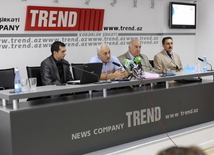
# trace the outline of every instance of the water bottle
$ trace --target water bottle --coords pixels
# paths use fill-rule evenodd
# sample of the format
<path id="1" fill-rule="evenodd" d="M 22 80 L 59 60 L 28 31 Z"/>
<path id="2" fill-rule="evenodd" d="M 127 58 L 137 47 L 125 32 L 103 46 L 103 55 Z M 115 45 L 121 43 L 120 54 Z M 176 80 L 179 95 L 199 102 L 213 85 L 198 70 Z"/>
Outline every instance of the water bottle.
<path id="1" fill-rule="evenodd" d="M 203 63 L 203 72 L 207 72 L 207 60 L 206 56 L 204 56 Z"/>
<path id="2" fill-rule="evenodd" d="M 15 68 L 15 74 L 14 87 L 15 94 L 18 94 L 22 93 L 22 89 L 21 80 L 20 74 L 18 68 Z"/>

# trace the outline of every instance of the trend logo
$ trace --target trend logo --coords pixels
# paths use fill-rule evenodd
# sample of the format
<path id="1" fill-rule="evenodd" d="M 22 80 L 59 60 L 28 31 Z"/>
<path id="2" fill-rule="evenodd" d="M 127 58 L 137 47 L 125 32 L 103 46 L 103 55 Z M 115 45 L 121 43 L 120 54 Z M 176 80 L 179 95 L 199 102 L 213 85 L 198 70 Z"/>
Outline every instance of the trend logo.
<path id="1" fill-rule="evenodd" d="M 27 6 L 26 18 L 25 27 L 25 31 L 101 31 L 103 26 L 104 13 L 104 9 L 98 9 L 78 8 L 56 7 L 31 6 Z"/>

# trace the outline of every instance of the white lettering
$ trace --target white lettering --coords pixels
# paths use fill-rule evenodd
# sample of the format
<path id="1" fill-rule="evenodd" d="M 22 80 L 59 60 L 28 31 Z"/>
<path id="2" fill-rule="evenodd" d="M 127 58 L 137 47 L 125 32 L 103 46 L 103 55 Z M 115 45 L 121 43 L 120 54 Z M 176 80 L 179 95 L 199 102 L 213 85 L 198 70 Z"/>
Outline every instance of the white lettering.
<path id="1" fill-rule="evenodd" d="M 36 24 L 37 16 L 38 14 L 38 27 L 71 27 L 75 27 L 77 23 L 77 12 L 75 12 L 69 11 L 71 12 L 65 11 L 55 11 L 37 10 L 30 10 L 30 12 L 32 15 L 31 23 L 31 27 L 35 27 L 37 23 Z"/>
<path id="2" fill-rule="evenodd" d="M 141 124 L 146 124 L 146 119 L 145 121 L 146 115 L 146 109 L 142 109 L 144 110 L 141 110 Z"/>
<path id="3" fill-rule="evenodd" d="M 140 112 L 138 111 L 133 111 L 133 121 L 134 125 L 133 123 L 134 126 L 139 125 L 140 125 Z"/>
<path id="4" fill-rule="evenodd" d="M 124 125 L 124 123 L 120 124 L 118 124 L 110 126 L 98 128 L 94 129 L 93 133 L 96 135 L 110 132 L 123 129 Z"/>
<path id="5" fill-rule="evenodd" d="M 71 139 L 73 140 L 77 139 L 84 138 L 91 136 L 91 131 L 89 130 L 87 131 L 80 132 L 72 134 L 71 135 Z"/>
<path id="6" fill-rule="evenodd" d="M 157 115 L 153 117 L 155 117 L 155 121 L 159 121 L 161 118 L 161 108 L 159 107 L 155 107 L 155 115 Z"/>
<path id="7" fill-rule="evenodd" d="M 58 19 L 58 23 L 57 26 L 60 27 L 61 27 L 61 22 L 62 24 L 62 26 L 65 27 L 67 26 L 68 12 L 69 11 L 65 11 L 63 16 L 63 11 L 59 11 Z"/>
<path id="8" fill-rule="evenodd" d="M 58 11 L 50 11 L 49 20 L 49 22 L 48 26 L 51 27 L 57 27 L 55 26 L 57 25 L 52 22 L 56 20 L 56 17 L 53 16 L 58 13 L 56 12 Z"/>
<path id="9" fill-rule="evenodd" d="M 48 12 L 44 10 L 41 10 L 39 14 L 38 28 L 39 27 L 43 27 L 41 26 L 46 27 L 47 27 L 47 22 Z M 43 26 L 42 24 L 43 21 Z"/>
<path id="10" fill-rule="evenodd" d="M 131 120 L 132 112 L 126 112 L 127 119 L 128 121 L 127 120 L 128 124 L 128 127 L 131 127 Z"/>
<path id="11" fill-rule="evenodd" d="M 38 14 L 38 10 L 31 10 L 30 12 L 32 15 L 31 23 L 31 27 L 35 27 L 36 17 L 37 12 Z"/>
<path id="12" fill-rule="evenodd" d="M 154 114 L 154 109 L 153 108 L 151 109 L 148 108 L 147 111 L 147 117 L 148 115 L 147 119 L 147 123 L 154 122 L 154 118 L 156 118 L 154 116 L 155 112 Z"/>
<path id="13" fill-rule="evenodd" d="M 136 126 L 145 124 L 150 123 L 157 121 L 161 119 L 161 109 L 160 107 L 156 107 L 153 109 L 154 108 L 142 109 L 139 111 L 138 110 L 130 112 L 126 112 L 127 119 L 128 125 L 128 127 Z"/>
<path id="14" fill-rule="evenodd" d="M 76 25 L 77 19 L 77 13 L 75 12 L 70 12 L 68 24 L 68 27 L 74 27 Z"/>

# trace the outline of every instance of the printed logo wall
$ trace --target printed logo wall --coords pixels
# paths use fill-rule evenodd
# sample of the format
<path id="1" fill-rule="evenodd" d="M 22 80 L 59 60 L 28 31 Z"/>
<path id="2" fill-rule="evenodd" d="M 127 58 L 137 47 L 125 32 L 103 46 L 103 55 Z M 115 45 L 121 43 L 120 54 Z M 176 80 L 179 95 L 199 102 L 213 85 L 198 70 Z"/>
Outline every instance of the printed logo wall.
<path id="1" fill-rule="evenodd" d="M 51 7 L 31 6 L 27 6 L 26 19 L 25 27 L 25 31 L 101 31 L 103 26 L 104 10 L 105 9 L 90 9 L 78 8 L 56 7 Z"/>
<path id="2" fill-rule="evenodd" d="M 104 20 L 104 9 L 78 8 L 62 7 L 40 6 L 26 6 L 26 12 L 24 20 L 17 20 L 21 22 L 19 26 L 16 30 L 16 32 L 18 28 L 25 33 L 21 34 L 14 33 L 13 36 L 8 37 L 8 36 L 0 38 L 0 49 L 6 50 L 15 49 L 36 49 L 40 48 L 41 49 L 50 48 L 51 44 L 55 41 L 59 40 L 65 43 L 67 47 L 83 47 L 90 46 L 92 47 L 97 46 L 103 43 L 109 44 L 110 46 L 115 45 L 128 45 L 131 39 L 140 39 L 142 42 L 142 44 L 154 45 L 158 45 L 159 38 L 155 35 L 156 36 L 147 36 L 147 34 L 142 34 L 143 28 L 142 26 L 121 26 L 117 25 L 111 26 L 103 26 Z M 43 31 L 53 31 L 46 34 L 40 32 Z M 58 34 L 63 31 L 70 31 L 70 33 L 64 33 Z M 39 33 L 30 33 L 34 31 L 40 31 Z M 6 25 L 4 29 L 8 29 L 8 26 Z M 25 21 L 23 23 L 20 21 Z"/>

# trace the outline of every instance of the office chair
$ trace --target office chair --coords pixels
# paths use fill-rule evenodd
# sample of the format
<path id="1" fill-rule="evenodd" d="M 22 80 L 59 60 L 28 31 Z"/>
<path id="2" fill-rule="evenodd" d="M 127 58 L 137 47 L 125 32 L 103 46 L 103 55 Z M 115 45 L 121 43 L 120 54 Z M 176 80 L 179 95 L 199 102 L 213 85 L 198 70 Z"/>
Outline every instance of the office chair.
<path id="1" fill-rule="evenodd" d="M 37 86 L 42 86 L 42 82 L 40 70 L 40 66 L 34 66 L 32 67 L 26 66 L 27 74 L 28 78 L 36 77 L 37 79 Z"/>
<path id="2" fill-rule="evenodd" d="M 1 69 L 0 72 L 0 90 L 9 89 L 14 89 L 14 81 L 15 75 L 14 68 L 9 68 L 7 69 Z"/>
<path id="3" fill-rule="evenodd" d="M 28 78 L 36 77 L 37 79 L 37 86 L 42 86 L 42 82 L 40 70 L 40 66 L 34 66 L 32 67 L 26 66 L 27 74 Z M 27 101 L 37 100 L 49 98 L 50 97 L 36 97 L 32 98 L 28 98 Z"/>
<path id="4" fill-rule="evenodd" d="M 80 69 L 82 69 L 84 64 L 85 63 L 71 63 L 72 71 L 73 75 L 73 79 L 76 80 L 80 80 L 82 72 L 83 71 L 79 70 Z M 78 67 L 79 69 L 77 69 Z M 73 66 L 75 67 L 72 67 Z"/>

